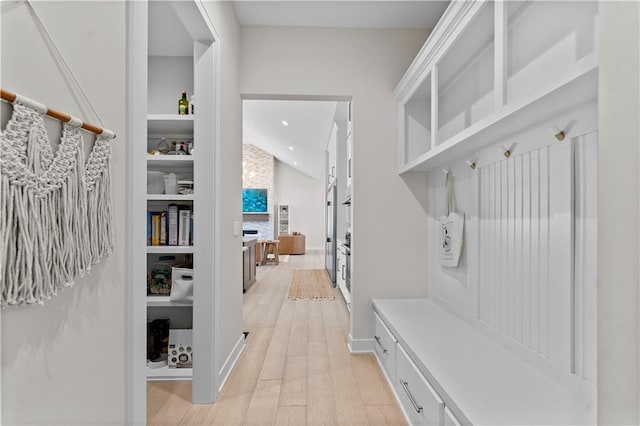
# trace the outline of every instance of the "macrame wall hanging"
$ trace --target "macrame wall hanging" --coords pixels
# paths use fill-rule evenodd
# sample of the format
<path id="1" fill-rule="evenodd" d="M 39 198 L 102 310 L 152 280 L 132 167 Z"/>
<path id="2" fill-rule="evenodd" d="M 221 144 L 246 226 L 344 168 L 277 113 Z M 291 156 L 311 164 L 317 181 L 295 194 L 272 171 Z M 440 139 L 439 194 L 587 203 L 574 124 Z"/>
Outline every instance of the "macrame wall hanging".
<path id="1" fill-rule="evenodd" d="M 91 267 L 114 250 L 113 240 L 110 171 L 109 162 L 111 149 L 110 142 L 115 136 L 111 131 L 87 124 L 72 116 L 58 112 L 27 98 L 2 90 L 2 99 L 13 103 L 12 115 L 6 127 L 0 134 L 0 246 L 0 284 L 2 291 L 0 305 L 6 307 L 40 304 L 56 295 L 61 288 L 72 286 L 76 278 L 83 277 Z M 58 150 L 54 153 L 44 126 L 45 114 L 63 121 Z M 81 127 L 97 134 L 94 145 L 85 163 L 83 138 L 80 132 Z M 47 42 L 54 45 L 58 60 L 70 71 L 50 36 L 46 32 Z M 92 105 L 71 73 L 74 83 L 93 110 Z M 43 30 L 43 25 L 28 2 L 32 14 Z"/>

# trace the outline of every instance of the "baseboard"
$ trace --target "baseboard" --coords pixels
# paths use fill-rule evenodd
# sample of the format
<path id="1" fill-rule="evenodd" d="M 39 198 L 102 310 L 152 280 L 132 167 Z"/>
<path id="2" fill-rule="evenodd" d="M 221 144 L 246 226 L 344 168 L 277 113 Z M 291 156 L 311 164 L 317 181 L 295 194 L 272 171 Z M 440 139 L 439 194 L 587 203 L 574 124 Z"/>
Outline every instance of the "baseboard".
<path id="1" fill-rule="evenodd" d="M 373 339 L 353 339 L 350 333 L 349 335 L 348 340 L 348 346 L 351 353 L 370 353 L 375 351 L 375 345 Z"/>
<path id="2" fill-rule="evenodd" d="M 218 390 L 218 392 L 221 391 L 233 368 L 237 362 L 245 347 L 245 337 L 242 333 L 234 348 L 225 362 L 222 368 L 219 373 L 220 383 Z"/>

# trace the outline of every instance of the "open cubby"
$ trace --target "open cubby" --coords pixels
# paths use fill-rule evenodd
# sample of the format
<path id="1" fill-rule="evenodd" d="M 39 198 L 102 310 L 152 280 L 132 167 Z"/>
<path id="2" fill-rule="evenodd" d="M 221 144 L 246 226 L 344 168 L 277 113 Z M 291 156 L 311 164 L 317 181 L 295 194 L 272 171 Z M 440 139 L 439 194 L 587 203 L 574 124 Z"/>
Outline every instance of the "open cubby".
<path id="1" fill-rule="evenodd" d="M 404 109 L 405 119 L 405 127 L 404 131 L 405 139 L 405 163 L 427 152 L 431 146 L 431 131 L 432 127 L 431 120 L 431 105 L 432 101 L 431 86 L 431 75 L 427 75 L 426 77 L 410 99 L 405 105 Z"/>
<path id="2" fill-rule="evenodd" d="M 473 20 L 454 42 L 448 51 L 444 55 L 437 65 L 438 74 L 438 130 L 436 144 L 440 144 L 473 124 L 494 111 L 494 7 L 493 3 L 487 2 L 477 13 Z"/>
<path id="3" fill-rule="evenodd" d="M 510 1 L 505 3 L 508 20 L 506 39 L 506 94 L 507 102 L 513 102 L 535 94 L 566 79 L 584 62 L 595 56 L 598 2 L 566 2 Z M 544 23 L 544 31 L 541 31 L 541 23 Z"/>

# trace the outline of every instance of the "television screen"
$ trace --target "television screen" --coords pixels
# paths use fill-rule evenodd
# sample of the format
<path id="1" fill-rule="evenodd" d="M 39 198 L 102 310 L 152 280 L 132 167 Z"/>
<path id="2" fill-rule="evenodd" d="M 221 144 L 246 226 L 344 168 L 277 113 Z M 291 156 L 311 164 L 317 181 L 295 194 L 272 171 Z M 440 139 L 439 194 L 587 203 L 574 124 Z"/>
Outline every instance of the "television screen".
<path id="1" fill-rule="evenodd" d="M 243 212 L 267 212 L 267 189 L 255 188 L 244 188 L 242 196 L 243 202 Z"/>

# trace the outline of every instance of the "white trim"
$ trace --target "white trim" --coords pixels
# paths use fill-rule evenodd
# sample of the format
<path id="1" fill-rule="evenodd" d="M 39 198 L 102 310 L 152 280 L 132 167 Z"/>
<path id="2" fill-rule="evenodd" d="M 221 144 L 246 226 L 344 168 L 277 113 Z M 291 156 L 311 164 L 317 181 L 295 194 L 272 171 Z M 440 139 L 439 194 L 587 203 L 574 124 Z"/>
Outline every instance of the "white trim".
<path id="1" fill-rule="evenodd" d="M 220 383 L 218 389 L 219 393 L 222 389 L 231 372 L 235 366 L 244 350 L 246 347 L 244 334 L 242 334 L 221 369 L 218 376 L 218 383 Z"/>
<path id="2" fill-rule="evenodd" d="M 144 163 L 147 154 L 145 144 L 135 143 L 127 143 L 127 198 L 126 281 L 126 305 L 125 322 L 126 326 L 125 357 L 125 413 L 127 425 L 146 425 L 146 288 L 135 283 L 146 282 L 146 219 L 139 213 L 146 208 L 146 183 L 145 169 L 139 166 Z M 147 79 L 147 50 L 148 6 L 147 2 L 127 2 L 127 55 L 128 59 L 127 80 L 128 95 L 127 110 L 127 141 L 143 141 L 147 139 L 146 116 L 147 85 L 138 83 Z"/>
<path id="3" fill-rule="evenodd" d="M 348 348 L 352 354 L 359 353 L 370 353 L 375 352 L 375 344 L 373 339 L 354 339 L 350 333 L 348 339 Z"/>

